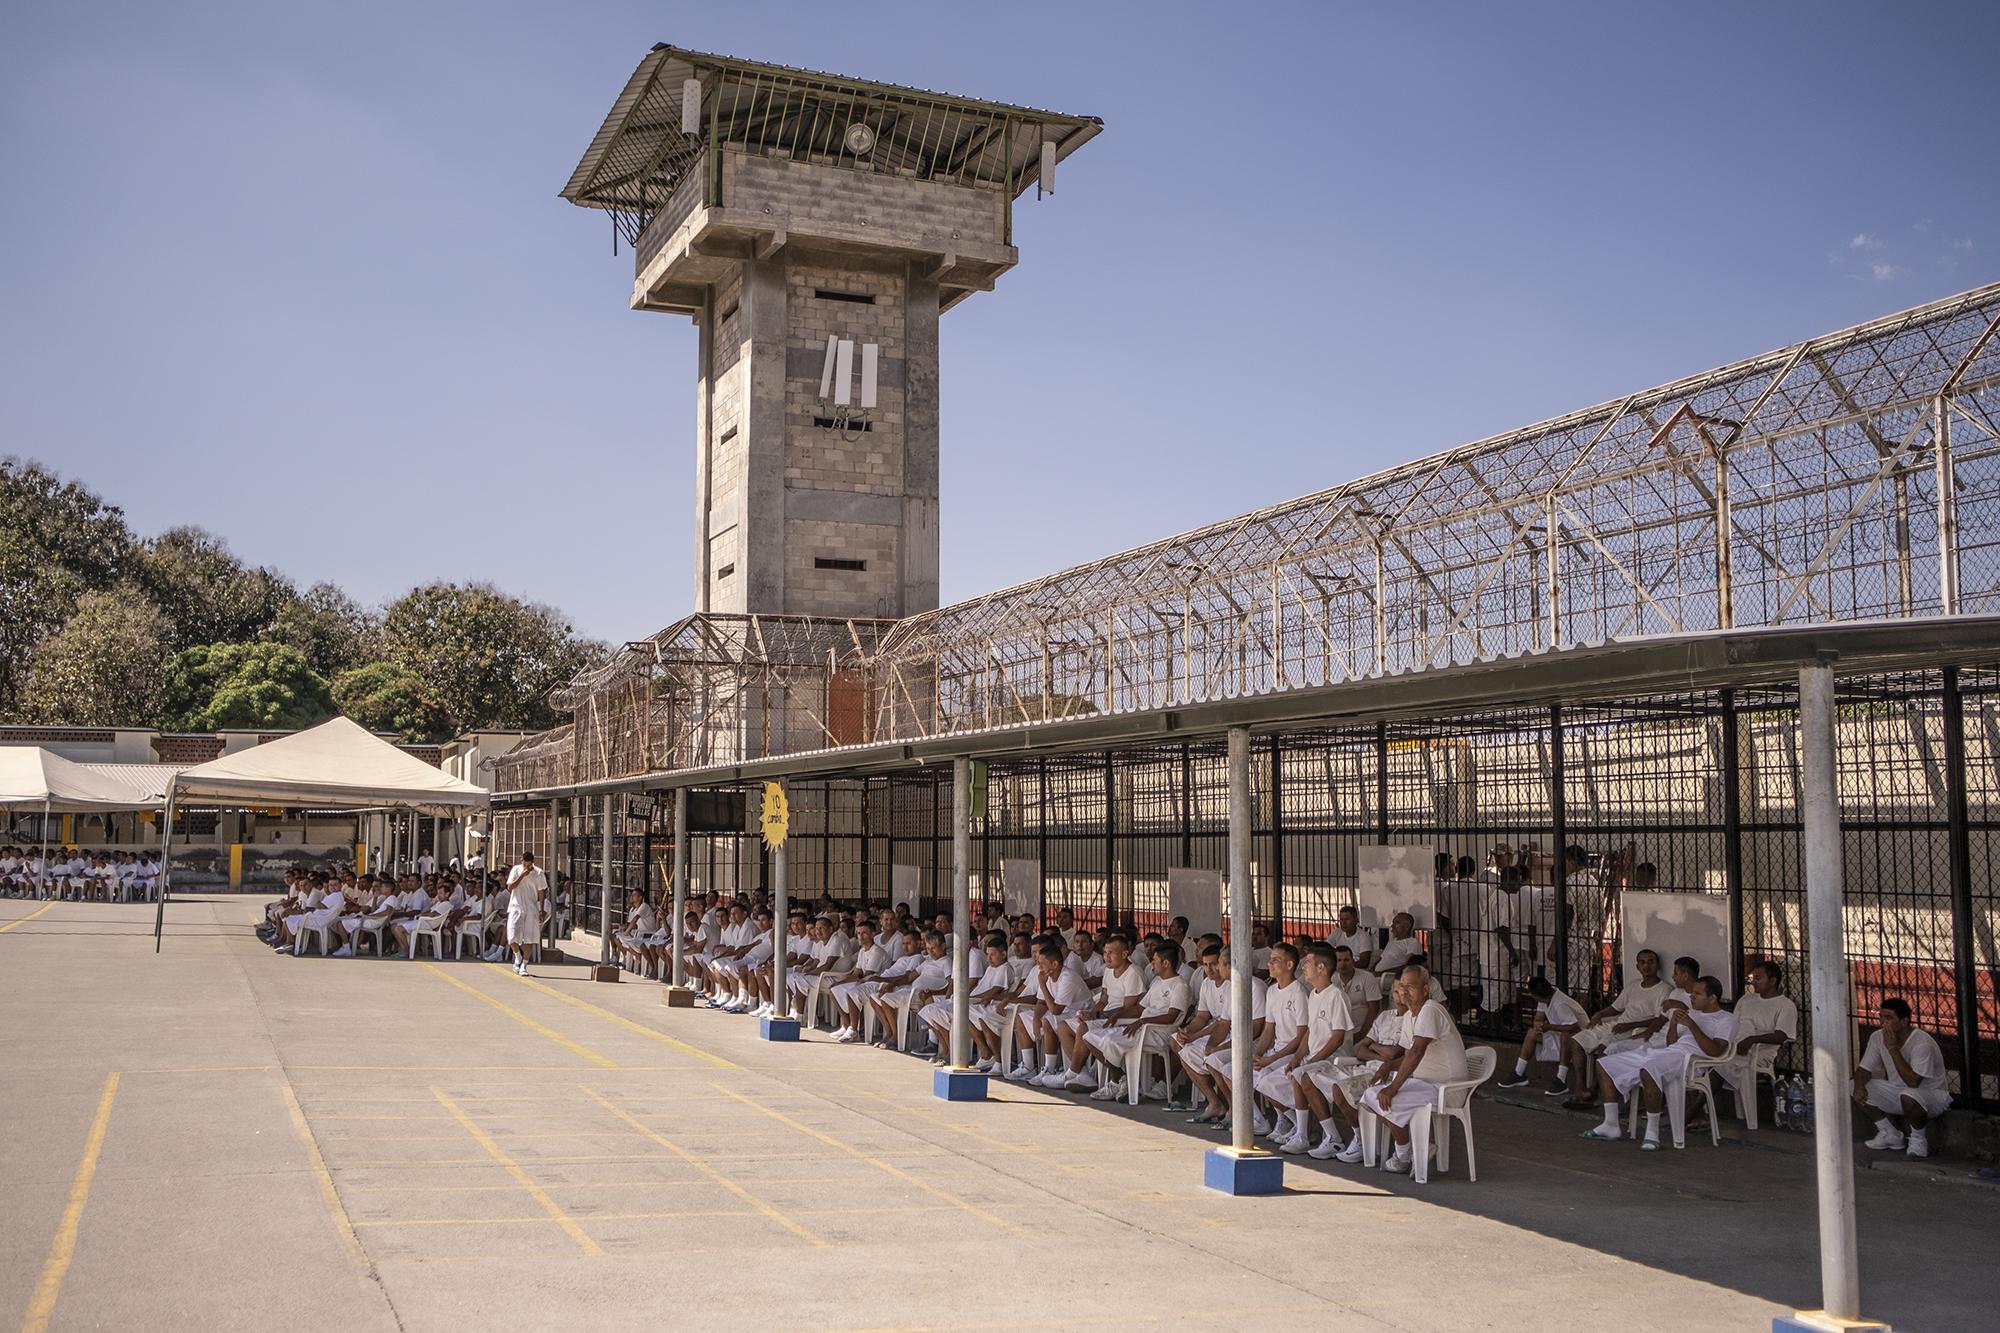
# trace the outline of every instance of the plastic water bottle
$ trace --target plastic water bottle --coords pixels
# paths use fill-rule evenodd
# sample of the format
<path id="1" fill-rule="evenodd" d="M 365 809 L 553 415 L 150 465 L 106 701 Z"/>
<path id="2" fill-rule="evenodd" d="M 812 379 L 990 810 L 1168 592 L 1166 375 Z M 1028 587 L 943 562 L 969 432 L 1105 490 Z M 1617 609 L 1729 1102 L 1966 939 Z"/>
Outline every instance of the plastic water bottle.
<path id="1" fill-rule="evenodd" d="M 1790 1098 L 1788 1081 L 1781 1079 L 1774 1079 L 1772 1092 L 1773 1114 L 1773 1124 L 1776 1129 L 1785 1130 L 1790 1127 Z M 1756 1087 L 1753 1081 L 1752 1096 Z"/>
<path id="2" fill-rule="evenodd" d="M 1807 1125 L 1808 1113 L 1804 1081 L 1795 1075 L 1789 1082 L 1787 1094 L 1787 1118 L 1791 1129 L 1803 1132 Z"/>
<path id="3" fill-rule="evenodd" d="M 1802 1090 L 1800 1124 L 1801 1131 L 1809 1134 L 1814 1131 L 1816 1111 L 1813 1082 L 1811 1078 L 1807 1078 L 1804 1082 Z"/>

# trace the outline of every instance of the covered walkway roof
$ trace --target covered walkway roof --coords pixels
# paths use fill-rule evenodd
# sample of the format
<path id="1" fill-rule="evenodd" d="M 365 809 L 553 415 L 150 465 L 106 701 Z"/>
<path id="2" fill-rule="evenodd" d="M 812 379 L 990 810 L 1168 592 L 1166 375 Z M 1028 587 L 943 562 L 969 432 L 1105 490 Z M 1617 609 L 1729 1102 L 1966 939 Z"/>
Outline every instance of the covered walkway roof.
<path id="1" fill-rule="evenodd" d="M 1674 691 L 1770 684 L 1794 679 L 1800 667 L 1831 660 L 1844 675 L 1920 666 L 1987 664 L 2000 656 L 2000 614 L 1638 637 L 1296 690 L 1165 708 L 1019 724 L 933 737 L 829 748 L 743 763 L 712 765 L 569 786 L 532 789 L 494 797 L 501 808 L 566 796 L 723 785 L 776 778 L 864 776 L 967 757 L 993 759 L 1218 734 L 1240 725 L 1261 733 L 1322 723 L 1440 715 L 1489 707 L 1608 700 Z"/>

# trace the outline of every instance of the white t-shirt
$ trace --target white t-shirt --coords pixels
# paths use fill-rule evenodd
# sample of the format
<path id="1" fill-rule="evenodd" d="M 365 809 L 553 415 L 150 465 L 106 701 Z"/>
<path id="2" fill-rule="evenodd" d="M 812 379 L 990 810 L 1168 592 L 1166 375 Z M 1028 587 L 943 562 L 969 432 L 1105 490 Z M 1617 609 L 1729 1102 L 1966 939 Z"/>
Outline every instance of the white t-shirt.
<path id="1" fill-rule="evenodd" d="M 1200 983 L 1197 1003 L 1201 1011 L 1213 1020 L 1221 1020 L 1230 1017 L 1229 986 L 1205 975 Z"/>
<path id="2" fill-rule="evenodd" d="M 1379 1002 L 1382 998 L 1382 987 L 1379 979 L 1373 973 L 1357 968 L 1352 978 L 1343 982 L 1336 972 L 1331 989 L 1341 990 L 1351 1013 L 1363 1013 L 1367 1004 Z"/>
<path id="3" fill-rule="evenodd" d="M 1359 969 L 1364 956 L 1374 951 L 1376 947 L 1372 930 L 1364 926 L 1349 934 L 1336 926 L 1327 937 L 1326 944 L 1330 949 L 1349 948 Z"/>
<path id="4" fill-rule="evenodd" d="M 1385 1007 L 1376 1017 L 1368 1033 L 1369 1040 L 1380 1046 L 1391 1047 L 1406 1047 L 1410 1015 Z"/>
<path id="5" fill-rule="evenodd" d="M 1432 1000 L 1426 1002 L 1408 1021 L 1408 1045 L 1413 1045 L 1417 1038 L 1431 1038 L 1412 1075 L 1435 1083 L 1462 1079 L 1467 1076 L 1467 1062 L 1462 1038 L 1454 1021 L 1444 1005 Z"/>
<path id="6" fill-rule="evenodd" d="M 1546 1015 L 1550 1026 L 1583 1025 L 1588 1023 L 1588 1015 L 1579 1003 L 1560 989 L 1556 989 L 1548 1000 L 1537 1005 L 1537 1011 Z"/>
<path id="7" fill-rule="evenodd" d="M 1296 978 L 1283 988 L 1273 985 L 1266 989 L 1265 1012 L 1271 1023 L 1272 1049 L 1280 1049 L 1289 1044 L 1307 1021 L 1310 986 Z"/>
<path id="8" fill-rule="evenodd" d="M 1732 1040 L 1736 1029 L 1736 1016 L 1727 1010 L 1719 1009 L 1712 1013 L 1702 1013 L 1690 1007 L 1687 1011 L 1687 1020 L 1709 1037 L 1727 1042 Z M 1687 1031 L 1684 1023 L 1670 1049 L 1687 1049 L 1698 1057 L 1705 1055 L 1691 1032 Z"/>
<path id="9" fill-rule="evenodd" d="M 1188 1009 L 1191 997 L 1187 983 L 1179 976 L 1160 978 L 1156 976 L 1146 990 L 1141 1009 L 1144 1016 L 1157 1016 L 1178 1010 L 1184 1017 Z"/>
<path id="10" fill-rule="evenodd" d="M 930 993 L 942 991 L 948 988 L 951 980 L 952 962 L 951 955 L 947 954 L 934 959 L 924 955 L 916 969 L 916 978 L 912 986 L 920 993 Z"/>
<path id="11" fill-rule="evenodd" d="M 1623 988 L 1609 1006 L 1618 1012 L 1612 1023 L 1626 1023 L 1644 1021 L 1658 1016 L 1669 989 L 1666 980 L 1656 980 L 1652 985 L 1630 984 Z"/>
<path id="12" fill-rule="evenodd" d="M 880 944 L 873 944 L 859 951 L 855 965 L 857 970 L 874 975 L 882 973 L 893 961 Z"/>
<path id="13" fill-rule="evenodd" d="M 1797 1038 L 1797 1010 L 1795 1001 L 1781 993 L 1766 999 L 1747 991 L 1735 1004 L 1736 1032 L 1743 1037 L 1780 1032 L 1789 1040 Z"/>
<path id="14" fill-rule="evenodd" d="M 1129 998 L 1145 996 L 1148 984 L 1148 971 L 1135 960 L 1129 958 L 1122 976 L 1107 967 L 1102 977 L 1103 1013 L 1109 1015 L 1118 1012 Z"/>
<path id="15" fill-rule="evenodd" d="M 1351 1039 L 1352 1015 L 1342 987 L 1336 982 L 1322 991 L 1312 992 L 1307 1001 L 1308 1035 L 1305 1055 L 1309 1058 L 1321 1051 L 1335 1031 L 1347 1031 Z"/>
<path id="16" fill-rule="evenodd" d="M 1059 969 L 1053 981 L 1045 977 L 1038 976 L 1036 985 L 1038 997 L 1053 1010 L 1069 1016 L 1079 1013 L 1089 1004 L 1090 992 L 1088 984 L 1076 971 L 1066 966 Z"/>
<path id="17" fill-rule="evenodd" d="M 1904 1039 L 1903 1058 L 1919 1079 L 1918 1087 L 1927 1092 L 1948 1094 L 1948 1077 L 1941 1051 L 1933 1037 L 1928 1033 L 1913 1027 Z M 1899 1086 L 1904 1086 L 1900 1073 L 1886 1050 L 1882 1032 L 1878 1029 L 1869 1039 L 1859 1067 Z"/>
<path id="18" fill-rule="evenodd" d="M 1391 938 L 1381 951 L 1373 966 L 1372 970 L 1379 975 L 1397 973 L 1413 959 L 1424 951 L 1420 942 L 1414 935 L 1406 939 Z"/>

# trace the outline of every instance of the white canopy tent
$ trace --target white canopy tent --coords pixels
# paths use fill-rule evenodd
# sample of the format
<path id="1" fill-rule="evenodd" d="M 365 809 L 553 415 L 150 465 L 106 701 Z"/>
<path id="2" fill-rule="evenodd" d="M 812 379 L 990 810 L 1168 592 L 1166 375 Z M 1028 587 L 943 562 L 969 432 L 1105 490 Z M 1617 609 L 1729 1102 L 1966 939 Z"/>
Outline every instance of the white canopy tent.
<path id="1" fill-rule="evenodd" d="M 48 823 L 51 813 L 64 813 L 155 809 L 161 804 L 159 795 L 140 792 L 38 746 L 0 746 L 0 809 L 39 808 L 42 814 L 41 863 L 46 871 L 48 859 Z"/>
<path id="2" fill-rule="evenodd" d="M 411 755 L 344 717 L 337 717 L 310 729 L 182 770 L 169 781 L 165 795 L 164 839 L 170 847 L 175 806 L 189 802 L 228 807 L 286 806 L 344 810 L 391 808 L 444 817 L 487 807 L 490 794 Z M 156 919 L 156 952 L 160 944 L 171 871 L 164 874 Z"/>

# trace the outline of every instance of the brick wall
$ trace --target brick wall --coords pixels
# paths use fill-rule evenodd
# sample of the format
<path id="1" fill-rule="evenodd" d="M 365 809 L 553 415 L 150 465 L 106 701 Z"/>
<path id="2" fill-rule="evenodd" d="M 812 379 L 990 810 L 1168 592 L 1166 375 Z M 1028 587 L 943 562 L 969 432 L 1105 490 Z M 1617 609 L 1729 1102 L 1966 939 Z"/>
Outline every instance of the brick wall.
<path id="1" fill-rule="evenodd" d="M 884 244 L 948 250 L 956 239 L 992 245 L 1004 244 L 1004 196 L 996 189 L 921 181 L 896 175 L 773 158 L 730 150 L 723 157 L 723 207 L 733 210 L 768 210 L 777 218 L 795 217 L 881 232 Z"/>

